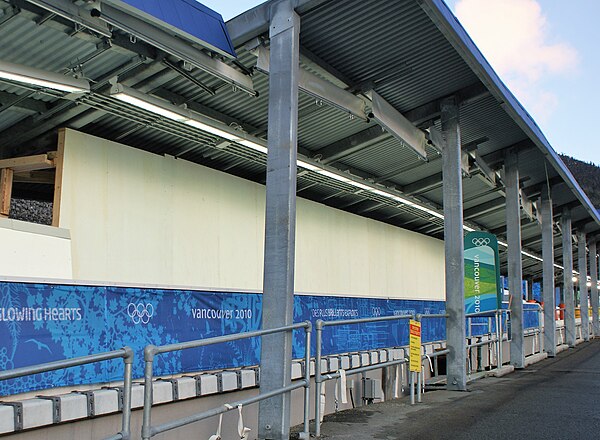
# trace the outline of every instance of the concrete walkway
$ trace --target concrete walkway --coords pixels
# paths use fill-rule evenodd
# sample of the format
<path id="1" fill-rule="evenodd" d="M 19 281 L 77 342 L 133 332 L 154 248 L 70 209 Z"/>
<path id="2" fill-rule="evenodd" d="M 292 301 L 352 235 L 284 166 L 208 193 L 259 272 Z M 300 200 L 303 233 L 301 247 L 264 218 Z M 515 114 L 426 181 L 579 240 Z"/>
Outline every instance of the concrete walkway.
<path id="1" fill-rule="evenodd" d="M 600 340 L 595 340 L 559 354 L 556 358 L 546 360 L 501 378 L 486 378 L 471 383 L 468 392 L 429 391 L 423 397 L 423 403 L 410 407 L 407 398 L 338 413 L 326 417 L 322 429 L 323 438 L 330 440 L 355 439 L 475 439 L 479 440 L 498 439 L 600 439 Z"/>

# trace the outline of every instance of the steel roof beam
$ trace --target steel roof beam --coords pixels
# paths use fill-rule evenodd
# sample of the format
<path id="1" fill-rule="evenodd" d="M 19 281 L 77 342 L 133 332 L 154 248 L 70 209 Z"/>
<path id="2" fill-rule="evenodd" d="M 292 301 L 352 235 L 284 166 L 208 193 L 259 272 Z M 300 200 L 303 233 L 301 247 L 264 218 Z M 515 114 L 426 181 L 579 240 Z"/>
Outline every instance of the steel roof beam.
<path id="1" fill-rule="evenodd" d="M 252 95 L 256 95 L 251 77 L 248 76 L 216 58 L 211 57 L 201 50 L 197 49 L 190 44 L 142 20 L 132 16 L 103 2 L 101 10 L 95 10 L 101 20 L 126 32 L 135 37 L 147 42 L 165 52 L 175 56 L 191 65 L 241 89 Z"/>
<path id="2" fill-rule="evenodd" d="M 413 195 L 426 192 L 441 187 L 443 183 L 443 178 L 442 171 L 433 175 L 429 176 L 417 181 L 402 187 L 403 192 L 409 195 Z"/>
<path id="3" fill-rule="evenodd" d="M 78 6 L 73 1 L 67 0 L 23 0 L 44 9 L 51 12 L 70 21 L 78 24 L 106 37 L 111 37 L 111 31 L 106 23 L 94 17 L 92 17 L 89 11 Z"/>
<path id="4" fill-rule="evenodd" d="M 313 153 L 312 157 L 320 160 L 321 163 L 326 164 L 332 163 L 390 137 L 390 133 L 385 132 L 378 124 L 360 132 L 335 142 L 320 149 Z"/>
<path id="5" fill-rule="evenodd" d="M 299 88 L 306 93 L 317 99 L 325 101 L 330 105 L 366 121 L 368 119 L 365 111 L 366 107 L 365 101 L 342 88 L 304 69 L 300 69 L 299 74 Z M 260 71 L 266 73 L 270 73 L 269 58 L 269 49 L 259 45 L 254 52 L 258 55 L 256 68 Z"/>
<path id="6" fill-rule="evenodd" d="M 464 219 L 467 220 L 482 216 L 496 211 L 501 209 L 505 207 L 506 201 L 504 197 L 496 199 L 494 199 L 481 204 L 464 210 Z"/>
<path id="7" fill-rule="evenodd" d="M 0 91 L 0 113 L 11 108 L 28 111 L 27 112 L 43 113 L 48 110 L 48 105 L 42 101 L 29 98 L 34 93 L 30 93 L 25 95 L 18 95 L 8 92 Z"/>
<path id="8" fill-rule="evenodd" d="M 268 32 L 271 15 L 271 8 L 278 0 L 270 0 L 255 7 L 229 20 L 226 24 L 231 40 L 236 48 L 255 38 Z M 331 0 L 293 0 L 292 3 L 295 10 L 300 16 L 321 5 Z"/>
<path id="9" fill-rule="evenodd" d="M 414 124 L 419 125 L 426 122 L 439 119 L 440 115 L 440 103 L 450 96 L 454 96 L 457 98 L 459 106 L 461 106 L 472 103 L 490 96 L 489 91 L 479 82 L 451 93 L 447 96 L 436 99 L 415 108 L 404 113 L 404 116 Z"/>

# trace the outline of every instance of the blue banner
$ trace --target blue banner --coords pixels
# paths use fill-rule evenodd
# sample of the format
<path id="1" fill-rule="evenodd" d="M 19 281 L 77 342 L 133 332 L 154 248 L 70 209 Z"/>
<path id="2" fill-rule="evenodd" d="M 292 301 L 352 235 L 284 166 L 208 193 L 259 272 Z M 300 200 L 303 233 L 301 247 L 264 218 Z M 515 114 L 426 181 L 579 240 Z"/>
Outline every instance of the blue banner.
<path id="1" fill-rule="evenodd" d="M 59 285 L 16 283 L 0 283 L 0 370 L 4 370 L 117 349 L 127 345 L 135 350 L 134 377 L 143 377 L 143 349 L 147 344 L 162 345 L 260 329 L 262 320 L 261 295 L 254 293 L 231 293 L 179 290 L 128 288 L 101 286 Z M 294 321 L 334 320 L 396 315 L 444 313 L 445 302 L 377 299 L 367 298 L 296 295 L 294 307 Z M 254 365 L 260 364 L 260 338 L 254 338 L 156 356 L 155 375 L 162 375 Z M 405 345 L 409 342 L 407 320 L 325 328 L 323 339 L 323 354 L 329 354 Z M 122 379 L 122 365 L 120 361 L 108 361 L 102 363 L 0 382 L 0 394 L 4 395 L 46 388 L 117 381 Z M 445 340 L 445 323 L 443 319 L 430 319 L 423 323 L 423 341 Z M 304 331 L 294 331 L 293 356 L 298 359 L 304 356 Z"/>

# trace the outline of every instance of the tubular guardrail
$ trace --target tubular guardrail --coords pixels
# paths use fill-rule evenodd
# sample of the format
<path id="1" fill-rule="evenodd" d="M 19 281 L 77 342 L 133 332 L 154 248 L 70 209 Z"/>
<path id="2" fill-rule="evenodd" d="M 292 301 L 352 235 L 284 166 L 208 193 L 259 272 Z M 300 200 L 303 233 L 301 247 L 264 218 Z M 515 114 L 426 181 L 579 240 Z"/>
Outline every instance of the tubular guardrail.
<path id="1" fill-rule="evenodd" d="M 321 424 L 321 394 L 324 381 L 340 378 L 340 373 L 335 373 L 324 376 L 321 373 L 322 343 L 322 336 L 323 328 L 328 326 L 351 325 L 364 323 L 388 321 L 414 319 L 415 315 L 398 315 L 396 316 L 388 316 L 372 318 L 366 318 L 345 320 L 329 321 L 317 320 L 315 325 L 316 337 L 315 374 L 315 436 L 320 438 Z M 399 359 L 388 362 L 346 370 L 351 374 L 363 373 L 371 370 L 378 369 L 405 363 L 406 359 Z"/>
<path id="2" fill-rule="evenodd" d="M 424 381 L 424 368 L 421 364 L 421 371 L 417 375 L 417 402 L 420 403 L 422 402 L 423 387 Z M 417 314 L 415 319 L 421 323 L 423 319 L 428 319 L 443 318 L 447 319 L 449 315 L 447 314 Z M 449 349 L 445 349 L 428 355 L 425 354 L 421 355 L 421 361 L 428 358 L 436 358 L 442 355 L 445 355 L 449 353 Z M 410 397 L 411 406 L 415 404 L 414 387 L 415 380 L 413 376 L 416 372 L 411 372 Z M 421 344 L 422 347 L 425 344 Z"/>
<path id="3" fill-rule="evenodd" d="M 109 360 L 122 358 L 124 365 L 124 382 L 123 395 L 122 418 L 122 428 L 120 432 L 106 439 L 107 440 L 128 440 L 130 436 L 131 402 L 132 372 L 132 366 L 134 358 L 133 350 L 129 347 L 123 347 L 122 349 L 74 358 L 67 359 L 14 369 L 0 372 L 0 381 L 18 378 L 51 371 L 60 370 L 73 367 L 96 363 Z"/>
<path id="4" fill-rule="evenodd" d="M 240 333 L 161 346 L 147 345 L 144 351 L 145 371 L 144 378 L 145 384 L 142 429 L 142 439 L 147 440 L 158 434 L 171 430 L 237 409 L 247 405 L 255 403 L 283 394 L 287 393 L 299 388 L 304 388 L 304 428 L 303 437 L 308 438 L 309 430 L 310 376 L 310 343 L 312 328 L 310 321 L 304 322 L 276 328 Z M 152 390 L 153 372 L 153 363 L 156 355 L 166 353 L 201 347 L 226 342 L 284 332 L 290 332 L 296 329 L 305 329 L 305 358 L 304 379 L 283 387 L 246 399 L 241 400 L 196 414 L 154 426 L 151 425 L 151 412 L 153 400 Z"/>
<path id="5" fill-rule="evenodd" d="M 480 341 L 473 344 L 468 344 L 467 348 L 469 354 L 471 349 L 484 345 L 496 344 L 496 367 L 497 369 L 501 368 L 503 364 L 502 345 L 503 342 L 509 340 L 508 335 L 504 337 L 504 328 L 508 329 L 509 310 L 501 309 L 489 311 L 472 313 L 466 314 L 466 318 L 470 320 L 472 318 L 483 317 L 493 315 L 495 322 L 496 331 L 495 337 L 492 337 L 490 332 L 490 339 L 486 341 Z"/>

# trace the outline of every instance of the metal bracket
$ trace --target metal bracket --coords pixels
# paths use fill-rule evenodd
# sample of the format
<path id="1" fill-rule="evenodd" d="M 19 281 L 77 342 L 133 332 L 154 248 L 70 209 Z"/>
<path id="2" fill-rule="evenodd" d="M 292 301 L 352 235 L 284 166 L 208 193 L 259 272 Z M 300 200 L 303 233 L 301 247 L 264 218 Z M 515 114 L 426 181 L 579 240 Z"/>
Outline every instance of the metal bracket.
<path id="1" fill-rule="evenodd" d="M 271 10 L 271 19 L 269 29 L 269 37 L 271 38 L 287 30 L 299 25 L 300 18 L 299 17 L 293 8 L 291 1 L 287 0 L 274 4 Z"/>
<path id="2" fill-rule="evenodd" d="M 202 376 L 201 374 L 193 377 L 196 382 L 196 395 L 199 396 L 197 397 L 202 396 L 202 391 L 201 380 Z"/>
<path id="3" fill-rule="evenodd" d="M 60 423 L 61 421 L 61 402 L 60 397 L 56 396 L 46 396 L 38 395 L 40 396 L 35 396 L 39 399 L 52 401 L 53 405 L 53 423 Z"/>
<path id="4" fill-rule="evenodd" d="M 175 401 L 179 400 L 179 384 L 177 379 L 159 379 L 160 381 L 169 382 L 172 384 L 172 397 L 173 401 Z"/>
<path id="5" fill-rule="evenodd" d="M 15 431 L 23 430 L 23 406 L 21 402 L 3 402 L 2 405 L 7 406 L 12 406 L 14 410 L 14 427 Z"/>
<path id="6" fill-rule="evenodd" d="M 95 401 L 94 392 L 92 391 L 83 391 L 78 393 L 85 395 L 87 398 L 88 417 L 94 417 L 95 415 Z"/>

